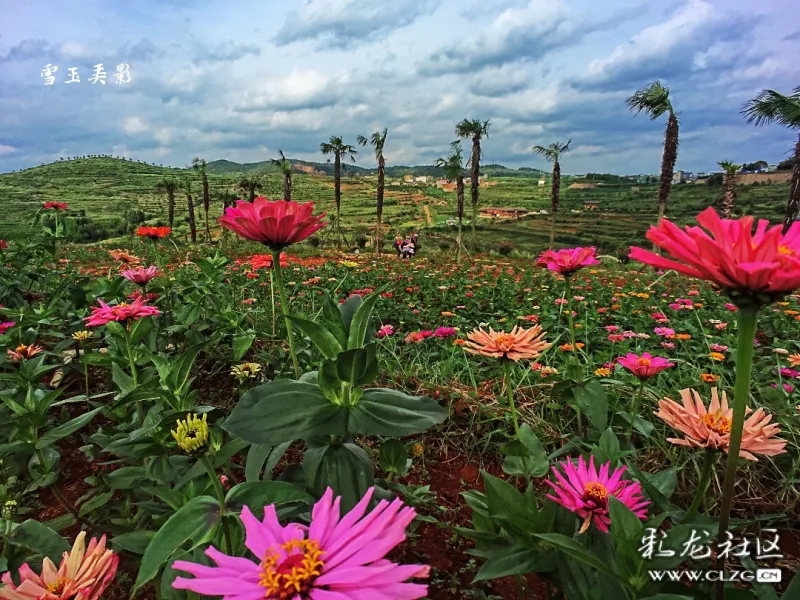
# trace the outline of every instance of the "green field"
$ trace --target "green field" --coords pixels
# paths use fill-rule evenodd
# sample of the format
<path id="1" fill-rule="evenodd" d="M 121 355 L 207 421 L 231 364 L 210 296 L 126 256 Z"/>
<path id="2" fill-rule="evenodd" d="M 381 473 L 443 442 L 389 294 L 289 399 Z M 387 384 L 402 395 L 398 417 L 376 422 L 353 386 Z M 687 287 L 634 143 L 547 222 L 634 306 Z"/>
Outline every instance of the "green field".
<path id="1" fill-rule="evenodd" d="M 195 172 L 112 158 L 97 157 L 62 161 L 0 176 L 0 200 L 5 208 L 0 215 L 0 239 L 23 237 L 42 202 L 53 200 L 69 203 L 71 219 L 84 215 L 94 227 L 131 227 L 131 211 L 143 211 L 136 219 L 152 223 L 166 223 L 166 197 L 156 191 L 157 181 L 169 175 L 192 182 L 198 225 L 201 229 L 200 178 Z M 557 224 L 557 241 L 563 245 L 596 244 L 606 253 L 620 252 L 631 243 L 640 243 L 657 210 L 658 184 L 600 183 L 593 189 L 568 189 L 573 179 L 566 176 L 562 182 L 562 193 Z M 384 217 L 390 235 L 423 228 L 429 244 L 446 249 L 453 241 L 455 229 L 445 222 L 455 216 L 455 194 L 427 186 L 407 186 L 390 178 L 387 186 Z M 518 252 L 536 252 L 546 244 L 549 236 L 549 216 L 539 214 L 514 221 L 479 219 L 479 246 L 485 250 L 497 249 L 504 241 L 512 244 Z M 514 177 L 490 177 L 494 185 L 480 189 L 480 207 L 516 207 L 536 211 L 550 208 L 549 184 L 538 186 L 538 172 L 531 172 L 535 177 L 522 177 L 518 171 Z M 343 178 L 342 219 L 350 241 L 366 234 L 374 220 L 376 178 L 363 170 Z M 782 217 L 788 191 L 788 184 L 738 186 L 737 214 L 751 214 L 776 222 Z M 696 213 L 720 200 L 722 189 L 701 184 L 673 185 L 667 215 L 678 223 L 688 223 Z M 293 199 L 316 202 L 319 210 L 334 211 L 333 177 L 296 174 L 293 180 Z M 213 199 L 216 190 L 235 189 L 242 172 L 231 171 L 233 163 L 224 162 L 224 173 L 217 172 L 210 162 L 209 181 L 212 193 L 211 216 L 214 220 L 222 212 L 222 203 Z M 259 193 L 273 198 L 282 196 L 282 179 L 278 173 L 263 173 L 264 187 Z M 176 195 L 176 234 L 183 235 L 188 232 L 185 192 Z M 599 208 L 591 213 L 583 210 L 585 201 L 599 201 Z M 434 225 L 426 229 L 425 206 L 430 210 Z M 471 214 L 467 188 L 466 219 Z"/>

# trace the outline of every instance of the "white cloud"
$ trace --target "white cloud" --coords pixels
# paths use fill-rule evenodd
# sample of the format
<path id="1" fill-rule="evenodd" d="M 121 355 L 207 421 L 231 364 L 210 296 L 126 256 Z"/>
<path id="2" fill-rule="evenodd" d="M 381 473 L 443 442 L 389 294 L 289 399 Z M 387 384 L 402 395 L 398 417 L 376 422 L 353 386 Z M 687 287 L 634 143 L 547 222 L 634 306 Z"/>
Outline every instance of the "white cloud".
<path id="1" fill-rule="evenodd" d="M 131 134 L 139 133 L 147 130 L 147 127 L 140 117 L 127 117 L 123 122 L 123 128 L 126 133 Z"/>
<path id="2" fill-rule="evenodd" d="M 10 154 L 16 151 L 16 148 L 12 146 L 8 145 L 0 144 L 0 155 L 5 155 Z"/>

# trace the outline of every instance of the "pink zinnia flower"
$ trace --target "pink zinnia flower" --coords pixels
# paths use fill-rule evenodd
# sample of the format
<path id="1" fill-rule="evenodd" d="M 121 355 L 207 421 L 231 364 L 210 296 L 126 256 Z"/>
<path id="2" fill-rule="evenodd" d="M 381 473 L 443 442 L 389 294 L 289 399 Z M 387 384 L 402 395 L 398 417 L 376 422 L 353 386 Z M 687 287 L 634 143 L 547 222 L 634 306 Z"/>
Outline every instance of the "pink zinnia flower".
<path id="1" fill-rule="evenodd" d="M 13 327 L 16 323 L 17 322 L 2 322 L 4 323 L 0 323 L 0 335 L 5 333 L 9 328 Z"/>
<path id="2" fill-rule="evenodd" d="M 111 306 L 98 299 L 100 307 L 91 307 L 93 314 L 83 319 L 87 326 L 92 327 L 101 326 L 113 321 L 120 322 L 134 321 L 146 317 L 159 315 L 160 311 L 155 307 L 144 304 L 140 296 L 131 303 L 122 303 Z"/>
<path id="3" fill-rule="evenodd" d="M 608 333 L 615 333 L 619 331 L 619 327 L 615 325 L 609 325 L 604 328 Z"/>
<path id="4" fill-rule="evenodd" d="M 68 210 L 68 204 L 63 202 L 49 201 L 43 203 L 42 206 L 43 209 L 52 210 Z"/>
<path id="5" fill-rule="evenodd" d="M 675 344 L 672 342 L 661 342 L 661 344 L 660 345 L 666 349 L 673 349 L 675 348 Z"/>
<path id="6" fill-rule="evenodd" d="M 271 201 L 264 197 L 257 197 L 252 203 L 239 200 L 236 201 L 236 206 L 227 208 L 224 215 L 217 220 L 220 224 L 246 239 L 262 243 L 274 249 L 281 249 L 304 240 L 328 223 L 322 221 L 325 215 L 313 216 L 314 202 L 299 204 L 292 201 Z"/>
<path id="7" fill-rule="evenodd" d="M 625 340 L 625 336 L 621 334 L 609 334 L 607 337 L 608 340 L 613 343 L 620 342 Z"/>
<path id="8" fill-rule="evenodd" d="M 599 264 L 599 262 L 595 257 L 596 248 L 592 247 L 585 248 L 580 247 L 571 249 L 562 249 L 557 251 L 547 250 L 540 255 L 537 261 L 538 266 L 546 268 L 551 271 L 558 272 L 564 274 L 571 274 L 581 269 L 586 266 Z"/>
<path id="9" fill-rule="evenodd" d="M 393 599 L 414 600 L 427 596 L 427 585 L 407 582 L 412 577 L 428 578 L 430 567 L 423 565 L 398 565 L 385 559 L 385 554 L 405 540 L 405 529 L 416 516 L 414 509 L 407 507 L 398 498 L 391 503 L 382 499 L 371 512 L 365 515 L 375 488 L 369 489 L 362 500 L 344 517 L 340 517 L 340 498 L 333 499 L 333 491 L 329 488 L 313 508 L 310 527 L 290 522 L 285 528 L 280 525 L 274 505 L 265 507 L 263 520 L 258 520 L 246 505 L 240 513 L 246 534 L 245 545 L 255 558 L 227 556 L 212 546 L 204 552 L 217 564 L 211 567 L 186 561 L 176 561 L 172 568 L 190 573 L 194 578 L 177 577 L 173 583 L 173 588 L 193 591 L 204 596 L 222 596 L 224 600 L 326 600 Z"/>
<path id="10" fill-rule="evenodd" d="M 138 285 L 143 286 L 147 285 L 158 273 L 158 270 L 154 265 L 146 268 L 141 266 L 136 268 L 126 270 L 121 273 L 121 276 L 130 281 Z"/>
<path id="11" fill-rule="evenodd" d="M 394 327 L 391 325 L 385 325 L 380 328 L 376 334 L 376 337 L 382 338 L 393 335 L 394 331 Z"/>
<path id="12" fill-rule="evenodd" d="M 654 333 L 659 336 L 669 338 L 674 337 L 675 333 L 674 329 L 670 328 L 662 327 L 657 327 L 654 329 Z"/>
<path id="13" fill-rule="evenodd" d="M 666 251 L 674 260 L 657 255 L 642 248 L 631 247 L 630 258 L 658 268 L 673 269 L 686 275 L 713 282 L 723 288 L 745 294 L 765 293 L 780 296 L 800 288 L 800 223 L 793 223 L 785 235 L 780 224 L 770 227 L 767 220 L 759 220 L 754 234 L 752 230 L 754 218 L 748 215 L 737 220 L 721 219 L 713 208 L 709 208 L 697 215 L 697 221 L 708 233 L 699 227 L 687 227 L 683 230 L 666 219 L 662 219 L 656 228 L 652 226 L 645 237 Z"/>
<path id="14" fill-rule="evenodd" d="M 556 481 L 544 481 L 552 487 L 555 495 L 547 495 L 547 497 L 575 513 L 584 521 L 579 533 L 584 533 L 593 520 L 599 531 L 608 532 L 610 523 L 608 504 L 609 495 L 624 503 L 639 519 L 645 519 L 647 515 L 646 507 L 651 503 L 645 500 L 639 483 L 621 479 L 627 467 L 616 468 L 610 475 L 611 461 L 603 464 L 598 471 L 594 464 L 594 458 L 590 456 L 589 465 L 585 463 L 583 457 L 579 457 L 576 468 L 571 459 L 563 461 L 551 468 Z M 559 472 L 559 466 L 564 473 Z"/>
<path id="15" fill-rule="evenodd" d="M 729 350 L 728 346 L 723 345 L 715 343 L 711 343 L 709 347 L 711 351 L 720 352 L 726 352 Z"/>
<path id="16" fill-rule="evenodd" d="M 451 327 L 439 327 L 434 331 L 433 336 L 442 339 L 444 339 L 455 336 L 457 332 L 456 332 L 455 328 Z"/>
<path id="17" fill-rule="evenodd" d="M 644 380 L 654 376 L 666 369 L 675 365 L 662 357 L 655 357 L 646 352 L 640 356 L 630 353 L 623 357 L 618 357 L 618 363 L 632 372 L 639 380 Z"/>

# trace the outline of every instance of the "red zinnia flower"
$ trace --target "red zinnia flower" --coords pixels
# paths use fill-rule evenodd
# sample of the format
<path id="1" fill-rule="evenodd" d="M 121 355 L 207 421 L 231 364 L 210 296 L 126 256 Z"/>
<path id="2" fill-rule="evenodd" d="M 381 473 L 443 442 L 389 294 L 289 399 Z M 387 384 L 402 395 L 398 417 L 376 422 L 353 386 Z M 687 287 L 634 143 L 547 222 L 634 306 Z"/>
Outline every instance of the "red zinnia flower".
<path id="1" fill-rule="evenodd" d="M 4 250 L 8 248 L 8 245 L 4 240 L 0 240 L 0 251 Z"/>
<path id="2" fill-rule="evenodd" d="M 693 277 L 710 281 L 726 289 L 748 294 L 760 293 L 782 295 L 800 288 L 800 223 L 793 223 L 785 235 L 780 224 L 770 228 L 767 220 L 759 220 L 754 234 L 752 230 L 754 219 L 751 215 L 737 220 L 721 219 L 713 208 L 709 208 L 697 215 L 697 221 L 708 233 L 699 227 L 687 227 L 683 230 L 664 218 L 656 227 L 651 227 L 645 237 L 668 252 L 675 260 L 663 257 L 638 247 L 631 247 L 630 258 L 658 268 L 668 268 Z"/>
<path id="3" fill-rule="evenodd" d="M 43 203 L 42 206 L 43 209 L 64 210 L 68 210 L 68 204 L 63 202 L 48 201 Z"/>
<path id="4" fill-rule="evenodd" d="M 171 234 L 172 230 L 170 227 L 163 227 L 141 226 L 136 230 L 135 235 L 139 237 L 147 237 L 154 240 L 164 238 Z"/>
<path id="5" fill-rule="evenodd" d="M 313 216 L 314 202 L 299 204 L 292 201 L 271 201 L 264 197 L 257 197 L 252 203 L 238 200 L 235 207 L 229 207 L 218 221 L 221 225 L 247 239 L 265 244 L 271 248 L 280 249 L 304 240 L 328 223 L 322 221 L 325 215 Z"/>
<path id="6" fill-rule="evenodd" d="M 161 313 L 156 307 L 145 305 L 141 296 L 138 296 L 131 304 L 123 303 L 111 306 L 98 299 L 100 307 L 91 307 L 93 314 L 83 319 L 87 326 L 92 327 L 97 326 L 101 326 L 113 321 L 118 322 L 134 321 L 149 316 L 156 316 Z"/>
<path id="7" fill-rule="evenodd" d="M 256 254 L 251 257 L 250 262 L 253 269 L 272 268 L 272 254 Z M 288 257 L 285 253 L 281 253 L 280 258 L 280 267 L 286 267 L 289 265 Z"/>
<path id="8" fill-rule="evenodd" d="M 596 248 L 592 247 L 585 248 L 579 247 L 571 249 L 562 249 L 557 251 L 547 250 L 540 255 L 537 261 L 538 266 L 546 268 L 551 271 L 558 272 L 564 274 L 572 273 L 586 266 L 599 264 L 599 262 L 595 257 Z"/>

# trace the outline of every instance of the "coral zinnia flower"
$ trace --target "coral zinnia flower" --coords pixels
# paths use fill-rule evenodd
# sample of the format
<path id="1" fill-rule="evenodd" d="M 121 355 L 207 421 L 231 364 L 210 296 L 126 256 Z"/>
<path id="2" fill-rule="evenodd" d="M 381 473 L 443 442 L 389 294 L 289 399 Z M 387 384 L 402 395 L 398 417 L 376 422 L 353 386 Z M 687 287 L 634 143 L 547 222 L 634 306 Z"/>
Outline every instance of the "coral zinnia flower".
<path id="1" fill-rule="evenodd" d="M 68 204 L 63 202 L 48 201 L 43 203 L 42 206 L 43 209 L 60 210 L 68 210 Z"/>
<path id="2" fill-rule="evenodd" d="M 516 361 L 523 359 L 533 359 L 539 356 L 541 352 L 549 348 L 551 344 L 543 341 L 545 334 L 540 326 L 536 325 L 528 329 L 523 329 L 516 326 L 508 333 L 501 331 L 496 333 L 491 327 L 488 333 L 482 329 L 476 329 L 466 335 L 469 341 L 464 343 L 463 348 L 468 352 L 488 357 L 505 358 Z"/>
<path id="3" fill-rule="evenodd" d="M 15 350 L 7 349 L 8 360 L 13 363 L 16 363 L 26 359 L 29 359 L 39 354 L 44 351 L 44 348 L 35 344 L 30 345 L 20 345 Z"/>
<path id="4" fill-rule="evenodd" d="M 632 372 L 635 376 L 641 380 L 649 379 L 664 370 L 675 365 L 662 357 L 655 357 L 645 351 L 641 356 L 631 353 L 617 359 L 617 362 Z"/>
<path id="5" fill-rule="evenodd" d="M 720 402 L 718 390 L 715 386 L 711 391 L 712 397 L 710 405 L 707 410 L 698 392 L 692 389 L 682 389 L 680 393 L 683 403 L 679 404 L 668 398 L 659 401 L 659 410 L 654 414 L 669 425 L 684 434 L 685 438 L 667 438 L 667 441 L 677 445 L 712 448 L 727 452 L 730 442 L 730 434 L 733 417 L 733 409 L 729 407 L 726 394 L 723 390 Z M 772 438 L 781 431 L 778 424 L 769 424 L 773 417 L 760 408 L 754 412 L 748 407 L 745 413 L 750 416 L 745 420 L 739 456 L 749 460 L 756 461 L 754 454 L 772 456 L 783 453 L 786 441 Z"/>
<path id="6" fill-rule="evenodd" d="M 126 265 L 134 266 L 139 264 L 141 261 L 141 259 L 131 254 L 127 251 L 119 249 L 115 249 L 108 252 L 108 253 L 113 259 L 118 261 Z"/>
<path id="7" fill-rule="evenodd" d="M 586 266 L 600 263 L 595 257 L 596 248 L 592 247 L 585 248 L 579 247 L 571 249 L 562 249 L 557 251 L 547 250 L 540 255 L 537 261 L 538 266 L 546 268 L 551 271 L 558 272 L 564 274 L 569 274 L 581 269 Z"/>
<path id="8" fill-rule="evenodd" d="M 221 225 L 247 239 L 262 243 L 274 249 L 280 249 L 304 240 L 328 223 L 322 221 L 325 215 L 313 216 L 314 202 L 300 204 L 292 201 L 271 201 L 264 197 L 257 197 L 252 203 L 238 200 L 235 207 L 229 207 L 218 221 Z"/>
<path id="9" fill-rule="evenodd" d="M 800 354 L 792 354 L 787 357 L 787 359 L 789 363 L 792 367 L 800 367 Z"/>
<path id="10" fill-rule="evenodd" d="M 99 542 L 93 537 L 86 549 L 85 542 L 86 532 L 80 531 L 70 552 L 63 552 L 62 560 L 57 570 L 52 561 L 47 556 L 43 559 L 41 575 L 36 574 L 26 563 L 21 566 L 19 571 L 21 582 L 19 586 L 15 586 L 9 572 L 2 574 L 2 581 L 5 585 L 0 591 L 0 599 L 9 600 L 98 600 L 113 579 L 118 566 L 119 558 L 114 552 L 105 548 L 106 536 L 102 536 Z"/>
<path id="11" fill-rule="evenodd" d="M 147 237 L 153 240 L 164 238 L 171 234 L 172 230 L 170 227 L 163 227 L 141 226 L 136 229 L 135 235 L 139 237 Z"/>
<path id="12" fill-rule="evenodd" d="M 754 234 L 752 233 L 753 217 L 747 216 L 737 220 L 721 219 L 712 207 L 697 215 L 697 221 L 708 233 L 697 227 L 686 227 L 684 231 L 666 219 L 662 219 L 656 228 L 652 226 L 645 237 L 668 252 L 675 260 L 663 257 L 638 247 L 631 247 L 630 258 L 658 268 L 673 269 L 684 274 L 713 282 L 726 289 L 746 294 L 763 293 L 779 296 L 800 288 L 800 223 L 794 223 L 785 235 L 781 233 L 782 225 L 776 225 L 770 228 L 767 220 L 759 220 Z"/>
<path id="13" fill-rule="evenodd" d="M 140 266 L 134 269 L 129 269 L 122 272 L 121 276 L 130 281 L 139 285 L 144 286 L 152 280 L 158 274 L 158 270 L 154 265 L 146 268 Z"/>
<path id="14" fill-rule="evenodd" d="M 90 327 L 101 326 L 113 321 L 120 322 L 134 321 L 149 316 L 156 316 L 160 315 L 160 311 L 155 307 L 144 304 L 141 295 L 129 303 L 122 303 L 111 306 L 98 299 L 100 307 L 91 307 L 93 314 L 83 319 L 86 325 Z"/>
<path id="15" fill-rule="evenodd" d="M 627 468 L 625 466 L 615 469 L 610 475 L 611 460 L 604 464 L 597 471 L 592 455 L 587 466 L 582 456 L 578 458 L 577 468 L 570 459 L 559 463 L 551 468 L 556 481 L 544 481 L 552 487 L 555 495 L 546 496 L 574 513 L 584 520 L 580 533 L 585 533 L 593 519 L 597 529 L 608 533 L 610 521 L 608 502 L 609 496 L 613 496 L 623 503 L 640 519 L 645 519 L 647 515 L 646 507 L 651 503 L 645 500 L 639 483 L 621 479 Z"/>
<path id="16" fill-rule="evenodd" d="M 313 508 L 310 527 L 290 522 L 285 528 L 279 523 L 274 505 L 265 507 L 263 520 L 258 520 L 246 505 L 240 513 L 246 534 L 245 545 L 256 558 L 233 557 L 223 554 L 212 546 L 205 552 L 218 566 L 211 567 L 184 561 L 175 561 L 173 568 L 195 575 L 193 579 L 177 577 L 172 588 L 190 590 L 205 596 L 222 596 L 224 600 L 320 600 L 391 599 L 414 600 L 427 596 L 427 585 L 406 582 L 413 577 L 428 577 L 429 567 L 422 565 L 399 565 L 384 559 L 385 554 L 405 539 L 405 529 L 417 514 L 398 499 L 391 502 L 382 499 L 371 512 L 365 514 L 375 488 L 369 489 L 362 500 L 344 517 L 340 517 L 340 498 L 333 499 L 333 491 L 329 488 Z"/>
<path id="17" fill-rule="evenodd" d="M 272 268 L 272 254 L 256 254 L 251 257 L 250 262 L 253 269 Z M 285 253 L 281 253 L 280 258 L 281 267 L 287 267 L 289 264 L 288 258 Z"/>

